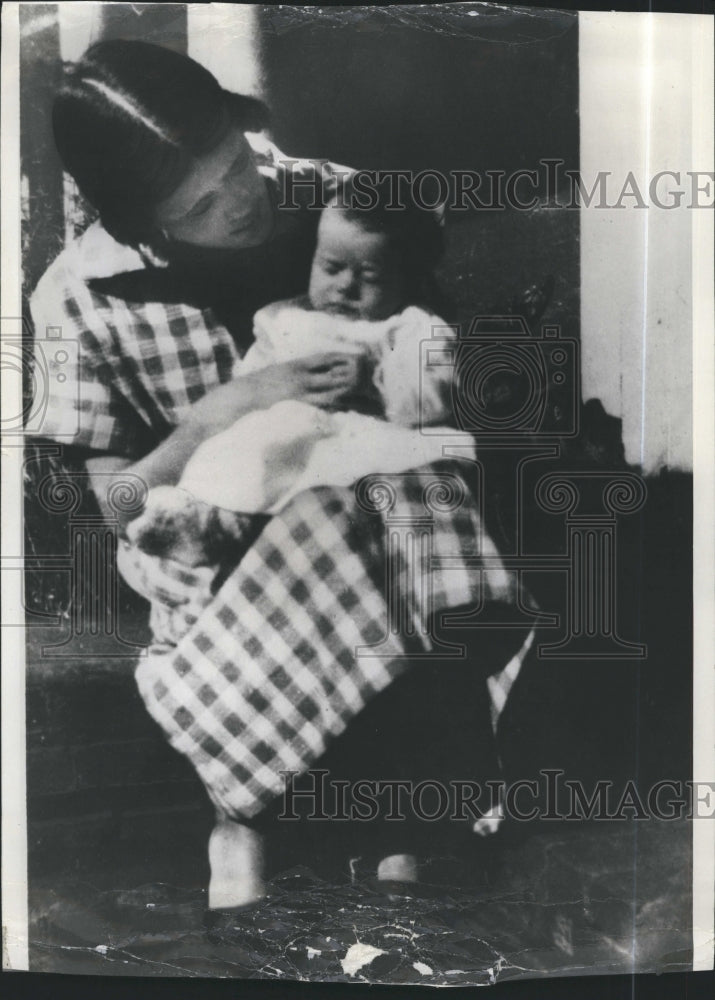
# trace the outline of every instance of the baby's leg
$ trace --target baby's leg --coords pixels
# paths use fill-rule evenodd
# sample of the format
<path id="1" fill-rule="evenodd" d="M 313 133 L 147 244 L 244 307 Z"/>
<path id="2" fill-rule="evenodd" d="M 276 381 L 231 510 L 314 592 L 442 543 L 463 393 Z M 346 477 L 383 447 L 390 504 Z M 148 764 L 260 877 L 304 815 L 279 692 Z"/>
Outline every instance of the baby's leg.
<path id="1" fill-rule="evenodd" d="M 262 835 L 250 827 L 226 818 L 221 818 L 211 833 L 208 850 L 211 873 L 208 894 L 209 909 L 224 909 L 247 905 L 260 899 L 266 894 L 264 848 Z"/>

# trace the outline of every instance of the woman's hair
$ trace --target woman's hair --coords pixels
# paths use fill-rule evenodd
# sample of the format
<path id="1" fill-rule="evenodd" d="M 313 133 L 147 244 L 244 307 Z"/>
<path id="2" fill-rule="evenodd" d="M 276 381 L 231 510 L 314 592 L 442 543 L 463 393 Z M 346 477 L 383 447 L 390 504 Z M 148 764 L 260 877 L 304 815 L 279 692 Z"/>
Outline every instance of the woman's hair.
<path id="1" fill-rule="evenodd" d="M 230 121 L 244 131 L 259 131 L 267 125 L 268 111 L 259 100 L 224 91 L 211 73 L 189 57 L 153 44 L 138 41 L 108 40 L 93 45 L 78 62 L 68 68 L 65 81 L 53 105 L 53 126 L 56 145 L 66 170 L 73 176 L 84 196 L 95 206 L 106 229 L 121 242 L 132 245 L 151 241 L 153 208 L 176 189 L 186 172 L 192 156 L 211 150 L 222 138 Z"/>

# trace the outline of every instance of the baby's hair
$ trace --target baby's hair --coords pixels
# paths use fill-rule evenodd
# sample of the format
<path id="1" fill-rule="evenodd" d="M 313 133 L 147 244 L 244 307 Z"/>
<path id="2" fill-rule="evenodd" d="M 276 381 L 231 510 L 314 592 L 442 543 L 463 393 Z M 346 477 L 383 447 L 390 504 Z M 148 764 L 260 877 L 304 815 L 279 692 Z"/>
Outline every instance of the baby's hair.
<path id="1" fill-rule="evenodd" d="M 163 47 L 139 41 L 109 40 L 94 44 L 77 63 L 70 66 L 53 106 L 53 129 L 57 148 L 66 170 L 73 176 L 83 194 L 99 212 L 103 225 L 118 241 L 132 245 L 151 242 L 153 208 L 172 193 L 181 181 L 192 157 L 208 151 L 220 141 L 231 122 L 244 131 L 259 131 L 267 125 L 268 111 L 258 100 L 224 91 L 210 72 L 189 57 Z"/>
<path id="2" fill-rule="evenodd" d="M 430 304 L 426 299 L 432 299 L 433 272 L 444 252 L 443 229 L 435 212 L 418 205 L 406 191 L 394 192 L 387 180 L 370 185 L 369 192 L 355 186 L 353 178 L 348 176 L 325 206 L 328 210 L 339 209 L 346 218 L 368 232 L 384 234 L 399 254 L 407 285 L 409 298 L 413 303 Z"/>

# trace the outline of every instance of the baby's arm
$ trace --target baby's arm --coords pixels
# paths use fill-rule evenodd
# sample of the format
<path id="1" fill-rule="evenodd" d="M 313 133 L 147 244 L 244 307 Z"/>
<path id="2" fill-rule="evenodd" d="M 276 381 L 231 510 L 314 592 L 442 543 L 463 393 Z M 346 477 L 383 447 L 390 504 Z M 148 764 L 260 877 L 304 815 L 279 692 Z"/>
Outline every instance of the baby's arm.
<path id="1" fill-rule="evenodd" d="M 280 334 L 280 303 L 275 303 L 258 310 L 254 316 L 253 330 L 255 339 L 240 363 L 240 374 L 248 374 L 284 360 L 280 355 L 280 350 L 282 338 Z"/>
<path id="2" fill-rule="evenodd" d="M 383 397 L 387 419 L 405 426 L 450 424 L 454 422 L 452 404 L 452 386 L 454 369 L 445 355 L 445 340 L 452 342 L 456 335 L 438 316 L 430 314 L 417 307 L 412 307 L 402 314 L 401 321 L 391 333 L 390 343 L 383 348 L 376 370 L 375 381 Z M 434 327 L 439 327 L 439 336 L 433 336 Z"/>
<path id="3" fill-rule="evenodd" d="M 335 333 L 336 319 L 326 314 L 306 308 L 302 297 L 272 303 L 257 311 L 254 317 L 254 342 L 241 363 L 241 373 L 253 371 L 270 365 L 294 361 L 325 353 L 357 353 L 351 342 Z"/>

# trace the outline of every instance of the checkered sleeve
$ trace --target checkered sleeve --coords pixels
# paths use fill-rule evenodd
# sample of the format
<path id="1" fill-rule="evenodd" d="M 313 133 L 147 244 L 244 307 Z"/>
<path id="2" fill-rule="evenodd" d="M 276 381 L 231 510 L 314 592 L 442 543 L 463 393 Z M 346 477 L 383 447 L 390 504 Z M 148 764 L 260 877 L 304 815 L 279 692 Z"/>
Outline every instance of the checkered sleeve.
<path id="1" fill-rule="evenodd" d="M 116 389 L 110 353 L 104 345 L 108 340 L 101 317 L 91 309 L 91 298 L 85 286 L 67 280 L 64 270 L 51 267 L 40 282 L 30 301 L 30 309 L 35 332 L 33 349 L 34 377 L 33 421 L 27 432 L 89 451 L 108 453 L 133 458 L 138 457 L 147 430 L 135 411 Z"/>

